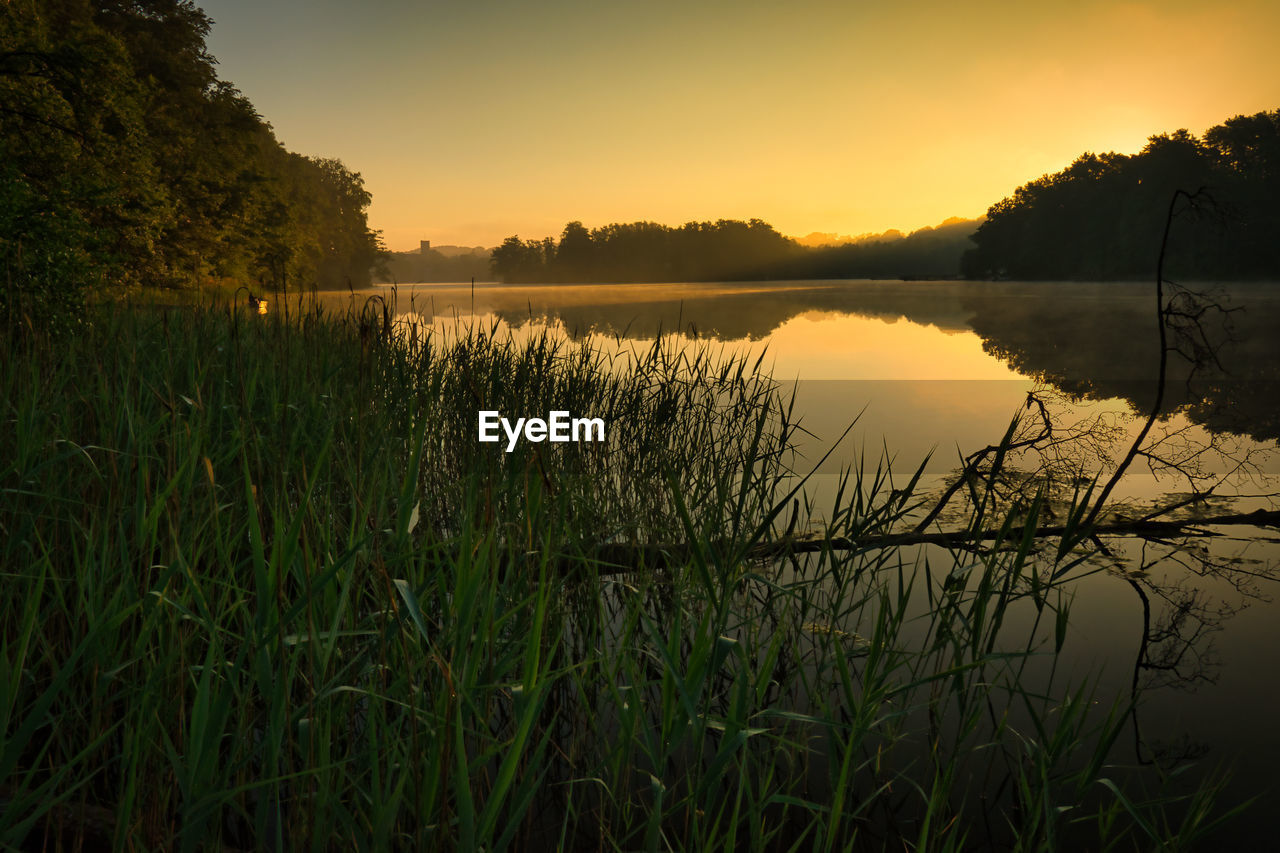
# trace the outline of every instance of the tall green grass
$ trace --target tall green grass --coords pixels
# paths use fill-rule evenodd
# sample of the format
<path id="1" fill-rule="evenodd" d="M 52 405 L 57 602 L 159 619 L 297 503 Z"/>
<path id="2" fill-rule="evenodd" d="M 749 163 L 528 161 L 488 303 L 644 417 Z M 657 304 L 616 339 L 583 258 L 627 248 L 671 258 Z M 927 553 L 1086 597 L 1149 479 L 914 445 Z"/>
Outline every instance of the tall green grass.
<path id="1" fill-rule="evenodd" d="M 75 338 L 7 340 L 0 390 L 0 844 L 45 847 L 311 849 L 880 850 L 1185 848 L 1216 825 L 1209 784 L 1190 807 L 1139 787 L 1151 781 L 1109 763 L 1127 708 L 1057 675 L 1077 552 L 1038 548 L 1024 527 L 974 504 L 970 526 L 1005 533 L 982 550 L 887 547 L 788 554 L 787 532 L 805 531 L 808 511 L 792 446 L 798 425 L 787 393 L 742 359 L 660 342 L 641 354 L 606 355 L 543 335 L 521 344 L 484 327 L 445 337 L 393 326 L 388 311 L 329 317 L 314 309 L 263 318 L 224 308 L 162 310 L 102 308 Z M 916 506 L 915 481 L 894 484 L 886 468 L 867 465 L 844 474 L 823 537 L 853 541 L 901 529 Z M 607 421 L 607 444 L 481 444 L 475 439 L 478 409 L 534 417 L 556 408 Z"/>

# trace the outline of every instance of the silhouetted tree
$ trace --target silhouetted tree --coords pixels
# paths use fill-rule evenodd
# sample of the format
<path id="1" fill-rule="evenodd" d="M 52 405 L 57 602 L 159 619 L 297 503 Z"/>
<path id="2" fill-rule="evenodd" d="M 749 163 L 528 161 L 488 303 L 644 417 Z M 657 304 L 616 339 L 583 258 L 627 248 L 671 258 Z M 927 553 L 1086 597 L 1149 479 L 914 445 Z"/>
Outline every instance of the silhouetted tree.
<path id="1" fill-rule="evenodd" d="M 494 276 L 509 282 L 524 282 L 546 280 L 546 265 L 541 241 L 523 241 L 517 236 L 510 236 L 501 245 L 493 250 L 490 263 Z"/>
<path id="2" fill-rule="evenodd" d="M 554 278 L 561 281 L 572 282 L 587 281 L 593 276 L 595 261 L 595 246 L 590 231 L 579 221 L 574 221 L 567 224 L 562 233 L 555 255 L 555 261 L 552 265 L 551 271 Z"/>
<path id="3" fill-rule="evenodd" d="M 963 271 L 969 278 L 1090 279 L 1139 278 L 1150 275 L 1152 262 L 1146 249 L 1159 236 L 1154 230 L 1169 196 L 1178 187 L 1207 187 L 1218 206 L 1218 217 L 1202 219 L 1197 228 L 1182 226 L 1167 258 L 1171 269 L 1183 277 L 1265 278 L 1280 275 L 1278 177 L 1280 173 L 1279 112 L 1234 117 L 1198 139 L 1185 130 L 1152 136 L 1139 154 L 1084 154 L 1063 171 L 1029 182 L 992 207 L 973 237 L 976 247 L 964 255 Z"/>

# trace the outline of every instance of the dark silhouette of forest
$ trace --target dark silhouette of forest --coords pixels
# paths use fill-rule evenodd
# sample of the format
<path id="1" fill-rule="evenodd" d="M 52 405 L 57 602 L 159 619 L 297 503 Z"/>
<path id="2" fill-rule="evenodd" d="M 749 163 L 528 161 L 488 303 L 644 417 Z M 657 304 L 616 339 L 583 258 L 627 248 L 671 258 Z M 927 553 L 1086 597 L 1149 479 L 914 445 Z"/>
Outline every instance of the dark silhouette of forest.
<path id="1" fill-rule="evenodd" d="M 0 6 L 0 261 L 6 280 L 4 301 L 25 311 L 71 299 L 87 285 L 188 287 L 226 279 L 260 288 L 329 287 L 366 284 L 379 250 L 378 236 L 368 228 L 365 211 L 371 199 L 359 176 L 337 160 L 307 157 L 285 150 L 250 102 L 230 84 L 219 79 L 205 42 L 212 21 L 190 0 L 10 0 Z"/>
<path id="2" fill-rule="evenodd" d="M 791 277 L 805 279 L 843 278 L 900 279 L 947 279 L 959 277 L 962 254 L 972 248 L 971 236 L 983 219 L 951 219 L 937 226 L 922 228 L 903 237 L 879 239 L 812 249 L 800 258 Z"/>
<path id="3" fill-rule="evenodd" d="M 1198 206 L 1195 223 L 1180 222 L 1170 245 L 1167 268 L 1182 277 L 1230 279 L 1277 278 L 1280 270 L 1280 111 L 1231 118 L 1198 138 L 1185 130 L 1153 136 L 1138 155 L 1085 153 L 1067 168 L 1024 185 L 992 207 L 972 238 L 977 246 L 963 256 L 963 273 L 971 278 L 1106 280 L 1151 277 L 1166 209 L 1174 190 L 1205 188 L 1212 203 Z"/>
<path id="4" fill-rule="evenodd" d="M 759 219 L 747 221 L 723 220 L 716 222 L 691 222 L 676 228 L 651 222 L 617 223 L 589 231 L 580 221 L 566 224 L 558 242 L 551 239 L 522 241 L 511 236 L 492 252 L 493 273 L 509 282 L 555 281 L 560 282 L 624 282 L 736 280 L 776 278 L 787 260 L 796 256 L 802 248 Z"/>
<path id="5" fill-rule="evenodd" d="M 1280 119 L 1279 111 L 1232 118 L 1196 137 L 1185 130 L 1152 136 L 1142 151 L 1134 155 L 1085 153 L 1063 171 L 1029 182 L 989 209 L 984 219 L 952 221 L 899 238 L 897 234 L 835 246 L 809 246 L 782 235 L 762 220 L 691 222 L 677 228 L 644 221 L 588 230 L 580 221 L 567 224 L 559 239 L 523 240 L 513 235 L 492 253 L 493 275 L 509 282 L 631 282 L 870 278 L 984 278 L 1091 280 L 1144 279 L 1151 277 L 1166 210 L 1174 190 L 1205 188 L 1207 201 L 1193 210 L 1195 222 L 1179 221 L 1166 261 L 1173 274 L 1187 278 L 1252 279 L 1280 277 Z"/>
<path id="6" fill-rule="evenodd" d="M 559 239 L 522 240 L 517 236 L 508 237 L 492 254 L 493 275 L 508 282 L 603 282 L 726 281 L 839 278 L 956 278 L 962 253 L 973 245 L 968 238 L 979 222 L 972 220 L 950 221 L 936 228 L 924 228 L 907 236 L 814 248 L 782 235 L 766 222 L 756 219 L 689 222 L 677 228 L 650 222 L 615 224 L 589 230 L 580 221 L 567 224 Z"/>

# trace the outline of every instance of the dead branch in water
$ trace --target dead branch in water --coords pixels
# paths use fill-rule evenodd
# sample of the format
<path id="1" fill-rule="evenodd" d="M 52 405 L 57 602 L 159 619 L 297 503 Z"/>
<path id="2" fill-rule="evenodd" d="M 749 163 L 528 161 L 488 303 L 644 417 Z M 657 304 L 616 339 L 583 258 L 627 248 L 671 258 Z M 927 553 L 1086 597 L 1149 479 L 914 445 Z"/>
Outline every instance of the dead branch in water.
<path id="1" fill-rule="evenodd" d="M 795 537 L 759 545 L 746 552 L 745 560 L 768 560 L 799 554 L 825 552 L 864 552 L 886 548 L 929 544 L 952 548 L 975 549 L 988 542 L 1020 540 L 1029 534 L 1037 539 L 1079 534 L 1076 525 L 1044 525 L 1028 530 L 1024 527 L 1013 527 L 1003 530 L 988 530 L 975 534 L 970 531 L 919 532 L 915 530 L 894 534 L 882 534 L 860 538 L 836 537 Z M 1258 510 L 1250 513 L 1237 513 L 1181 520 L 1164 520 L 1140 519 L 1099 524 L 1091 529 L 1091 536 L 1132 536 L 1149 539 L 1161 539 L 1177 536 L 1218 536 L 1210 527 L 1244 525 L 1261 527 L 1280 526 L 1280 510 Z M 605 545 L 594 552 L 594 559 L 600 563 L 600 574 L 624 573 L 641 568 L 667 568 L 682 564 L 691 557 L 692 549 L 686 542 L 669 544 Z"/>

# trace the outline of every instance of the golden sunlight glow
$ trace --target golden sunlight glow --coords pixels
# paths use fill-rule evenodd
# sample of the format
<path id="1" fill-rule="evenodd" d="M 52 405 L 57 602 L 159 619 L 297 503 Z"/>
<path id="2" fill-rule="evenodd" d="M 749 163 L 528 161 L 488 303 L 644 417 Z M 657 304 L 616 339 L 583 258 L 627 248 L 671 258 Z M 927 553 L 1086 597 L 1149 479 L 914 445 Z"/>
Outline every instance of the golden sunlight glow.
<path id="1" fill-rule="evenodd" d="M 783 323 L 766 341 L 773 351 L 779 353 L 770 374 L 779 379 L 977 380 L 1016 379 L 1022 378 L 1004 364 L 983 351 L 980 338 L 971 331 L 944 333 L 932 326 L 924 326 L 902 319 L 891 323 L 883 320 L 828 312 L 810 312 Z"/>
<path id="2" fill-rule="evenodd" d="M 208 0 L 202 4 L 216 22 L 210 41 L 223 75 L 242 88 L 293 150 L 339 157 L 363 175 L 374 197 L 370 220 L 393 250 L 416 248 L 421 238 L 442 244 L 494 246 L 507 236 L 554 237 L 572 219 L 596 227 L 612 222 L 763 218 L 788 235 L 915 229 L 953 215 L 976 216 L 1024 182 L 1063 168 L 1082 152 L 1137 152 L 1151 134 L 1186 128 L 1197 134 L 1231 116 L 1280 108 L 1280 65 L 1272 56 L 1280 9 L 1275 0 L 1229 0 L 1212 6 L 1189 0 L 1021 3 L 1006 2 L 873 4 L 808 0 L 784 5 L 731 2 L 606 4 L 551 0 L 544 4 L 433 4 L 430 14 L 413 5 L 326 4 L 302 26 L 269 4 Z M 333 62 L 335 44 L 353 61 Z"/>

